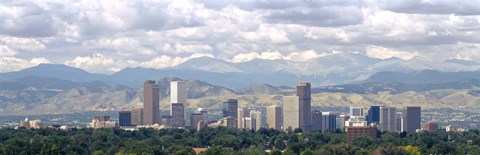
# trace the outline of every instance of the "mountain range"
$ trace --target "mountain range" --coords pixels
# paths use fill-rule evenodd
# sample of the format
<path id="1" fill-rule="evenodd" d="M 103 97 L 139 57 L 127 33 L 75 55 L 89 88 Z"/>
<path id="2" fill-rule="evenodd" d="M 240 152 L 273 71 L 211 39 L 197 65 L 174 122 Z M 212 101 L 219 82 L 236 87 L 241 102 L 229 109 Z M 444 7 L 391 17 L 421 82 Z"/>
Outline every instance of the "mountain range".
<path id="1" fill-rule="evenodd" d="M 429 107 L 442 106 L 471 107 L 480 108 L 480 80 L 479 62 L 451 59 L 440 62 L 430 62 L 421 58 L 414 58 L 408 61 L 396 58 L 384 59 L 376 59 L 357 54 L 337 54 L 310 60 L 306 62 L 297 62 L 282 60 L 270 60 L 256 59 L 246 62 L 234 63 L 207 57 L 192 59 L 174 67 L 162 69 L 140 68 L 126 68 L 118 72 L 111 74 L 90 73 L 84 70 L 60 64 L 44 64 L 14 72 L 0 73 L 0 114 L 35 114 L 68 113 L 93 110 L 121 110 L 141 105 L 143 101 L 143 95 L 142 85 L 145 80 L 157 80 L 161 88 L 162 108 L 168 109 L 169 95 L 169 81 L 182 80 L 187 81 L 189 102 L 186 108 L 209 107 L 220 107 L 222 100 L 230 98 L 238 98 L 242 106 L 252 106 L 280 104 L 283 95 L 291 95 L 295 92 L 294 87 L 299 81 L 308 81 L 313 83 L 312 91 L 315 105 L 335 105 L 339 106 L 385 104 L 403 105 L 418 104 Z"/>
<path id="2" fill-rule="evenodd" d="M 349 53 L 338 53 L 309 60 L 305 62 L 299 62 L 284 60 L 276 60 L 254 59 L 250 61 L 234 63 L 215 58 L 203 57 L 191 59 L 176 66 L 160 69 L 144 68 L 140 67 L 132 68 L 125 68 L 113 74 L 108 74 L 90 73 L 81 69 L 68 66 L 61 64 L 44 64 L 14 72 L 0 73 L 0 80 L 8 80 L 20 78 L 29 75 L 54 78 L 79 82 L 102 81 L 111 85 L 123 85 L 131 87 L 140 87 L 146 79 L 156 79 L 162 77 L 178 77 L 184 79 L 196 79 L 223 86 L 233 89 L 242 89 L 248 86 L 266 83 L 275 86 L 293 86 L 299 81 L 310 81 L 315 86 L 322 86 L 350 84 L 369 82 L 391 82 L 414 83 L 424 83 L 428 82 L 439 83 L 450 82 L 479 77 L 480 63 L 464 60 L 454 59 L 450 59 L 442 61 L 433 61 L 420 57 L 415 57 L 409 60 L 405 60 L 397 58 L 382 59 L 372 58 L 361 54 Z M 423 78 L 416 78 L 421 75 Z"/>

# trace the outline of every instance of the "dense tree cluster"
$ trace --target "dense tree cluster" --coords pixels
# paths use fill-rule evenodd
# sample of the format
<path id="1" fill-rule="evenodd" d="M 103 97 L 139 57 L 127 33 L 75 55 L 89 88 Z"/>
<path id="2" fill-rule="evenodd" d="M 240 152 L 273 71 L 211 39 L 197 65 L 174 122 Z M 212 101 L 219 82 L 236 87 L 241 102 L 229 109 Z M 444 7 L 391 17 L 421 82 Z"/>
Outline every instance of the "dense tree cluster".
<path id="1" fill-rule="evenodd" d="M 303 132 L 299 131 L 288 133 L 270 129 L 261 129 L 257 131 L 238 131 L 221 127 L 217 128 L 205 128 L 198 132 L 175 129 L 164 130 L 142 129 L 135 131 L 127 131 L 120 129 L 74 129 L 70 131 L 65 131 L 49 129 L 0 129 L 0 154 L 8 155 L 13 154 L 122 154 L 173 154 L 182 155 L 195 154 L 193 148 L 199 147 L 210 148 L 202 154 L 210 155 L 227 154 L 244 154 L 248 155 L 267 154 L 277 155 L 284 154 L 298 154 L 302 155 L 321 154 L 408 154 L 412 155 L 419 154 L 480 154 L 480 135 L 477 129 L 462 133 L 452 132 L 398 133 L 378 132 L 378 138 L 361 137 L 350 143 L 346 141 L 346 133 L 339 130 L 323 132 L 314 131 L 310 132 Z M 271 150 L 268 154 L 265 150 Z"/>

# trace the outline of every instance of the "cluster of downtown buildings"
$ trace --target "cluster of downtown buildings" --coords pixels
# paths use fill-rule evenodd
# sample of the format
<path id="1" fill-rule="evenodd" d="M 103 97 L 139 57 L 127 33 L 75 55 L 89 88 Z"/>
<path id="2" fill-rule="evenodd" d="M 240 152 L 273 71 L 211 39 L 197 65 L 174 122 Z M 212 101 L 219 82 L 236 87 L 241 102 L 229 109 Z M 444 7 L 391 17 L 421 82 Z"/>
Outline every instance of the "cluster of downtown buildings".
<path id="1" fill-rule="evenodd" d="M 421 130 L 421 107 L 406 107 L 399 111 L 395 107 L 381 106 L 372 106 L 368 109 L 363 107 L 350 107 L 350 111 L 349 115 L 339 115 L 333 112 L 324 112 L 317 110 L 312 110 L 311 84 L 307 82 L 301 82 L 296 87 L 296 94 L 289 96 L 283 96 L 283 102 L 281 106 L 274 105 L 266 108 L 266 119 L 263 119 L 262 111 L 258 108 L 240 107 L 237 99 L 230 99 L 223 101 L 223 106 L 222 110 L 223 118 L 216 120 L 210 120 L 207 111 L 203 111 L 201 108 L 190 115 L 190 123 L 186 126 L 185 111 L 185 105 L 187 102 L 187 91 L 186 82 L 182 81 L 172 81 L 170 84 L 170 114 L 165 116 L 160 116 L 160 86 L 153 81 L 149 80 L 144 82 L 144 102 L 143 107 L 135 107 L 128 111 L 120 111 L 118 124 L 106 117 L 99 116 L 95 116 L 90 127 L 98 128 L 111 127 L 119 127 L 127 129 L 135 129 L 141 127 L 164 128 L 186 128 L 194 130 L 199 130 L 206 127 L 224 126 L 228 128 L 244 130 L 257 130 L 263 127 L 286 131 L 293 131 L 297 129 L 301 129 L 301 131 L 312 131 L 317 130 L 321 131 L 341 129 L 347 131 L 349 141 L 361 136 L 370 136 L 375 137 L 377 130 L 393 132 L 399 132 L 403 131 L 414 132 Z M 438 124 L 432 123 L 427 123 L 424 125 L 433 130 L 438 129 Z M 262 123 L 262 120 L 266 120 L 266 123 Z"/>

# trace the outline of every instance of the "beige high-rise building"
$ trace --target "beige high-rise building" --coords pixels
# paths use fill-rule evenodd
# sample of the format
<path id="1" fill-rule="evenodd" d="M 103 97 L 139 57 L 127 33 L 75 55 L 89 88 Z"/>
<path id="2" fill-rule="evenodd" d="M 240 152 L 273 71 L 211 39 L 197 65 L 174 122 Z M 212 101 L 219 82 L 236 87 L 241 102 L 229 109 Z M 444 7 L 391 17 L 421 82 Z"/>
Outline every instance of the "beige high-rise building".
<path id="1" fill-rule="evenodd" d="M 299 98 L 299 127 L 306 131 L 310 130 L 312 126 L 311 113 L 311 84 L 308 82 L 301 82 L 297 85 L 296 90 L 297 95 Z"/>
<path id="2" fill-rule="evenodd" d="M 292 131 L 297 128 L 299 128 L 299 103 L 299 97 L 297 96 L 284 96 L 283 99 L 283 103 L 282 107 L 283 111 L 283 130 L 287 131 L 288 130 Z"/>
<path id="3" fill-rule="evenodd" d="M 237 127 L 240 129 L 247 129 L 246 125 L 247 126 L 248 125 L 245 121 L 245 118 L 250 116 L 250 113 L 253 109 L 248 108 L 244 107 L 242 108 L 238 108 L 238 115 L 237 119 L 238 123 Z M 252 129 L 250 128 L 248 128 L 248 129 Z"/>
<path id="4" fill-rule="evenodd" d="M 252 129 L 256 130 L 255 131 L 259 130 L 262 126 L 262 113 L 260 111 L 256 110 L 250 112 L 250 117 L 252 121 L 251 123 L 252 125 Z"/>
<path id="5" fill-rule="evenodd" d="M 132 118 L 131 123 L 133 125 L 142 125 L 143 123 L 143 108 L 133 108 L 131 112 L 131 120 Z"/>
<path id="6" fill-rule="evenodd" d="M 380 107 L 380 114 L 379 129 L 380 131 L 384 131 L 395 132 L 396 130 L 396 108 L 394 107 Z"/>
<path id="7" fill-rule="evenodd" d="M 282 116 L 282 108 L 279 106 L 274 106 L 276 105 L 267 107 L 267 128 L 272 128 L 277 130 L 281 130 Z"/>
<path id="8" fill-rule="evenodd" d="M 157 85 L 155 81 L 151 80 L 147 80 L 144 84 L 144 98 L 143 119 L 143 125 L 151 125 L 160 123 L 160 113 L 159 109 L 160 99 L 160 93 L 159 95 L 160 90 L 159 85 Z"/>

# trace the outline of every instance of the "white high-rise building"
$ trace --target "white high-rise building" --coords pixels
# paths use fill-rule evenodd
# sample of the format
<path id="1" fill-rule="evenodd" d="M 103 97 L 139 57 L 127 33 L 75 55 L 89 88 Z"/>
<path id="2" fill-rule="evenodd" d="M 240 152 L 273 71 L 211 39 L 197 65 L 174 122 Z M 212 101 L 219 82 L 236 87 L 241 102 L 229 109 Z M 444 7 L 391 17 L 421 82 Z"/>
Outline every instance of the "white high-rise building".
<path id="1" fill-rule="evenodd" d="M 362 116 L 363 118 L 364 114 L 364 108 L 362 107 L 350 107 L 350 116 Z"/>
<path id="2" fill-rule="evenodd" d="M 187 93 L 186 82 L 182 81 L 173 81 L 170 83 L 170 87 L 171 103 L 186 103 L 187 97 Z"/>
<path id="3" fill-rule="evenodd" d="M 177 128 L 178 127 L 184 127 L 185 123 L 185 106 L 187 98 L 187 94 L 186 83 L 183 81 L 172 81 L 170 84 L 170 89 L 171 91 L 170 96 L 171 100 L 170 109 L 170 116 L 172 116 L 172 126 Z"/>
<path id="4" fill-rule="evenodd" d="M 292 131 L 297 128 L 299 128 L 299 97 L 297 96 L 284 96 L 283 99 L 283 104 L 282 108 L 283 112 L 283 130 L 292 130 Z"/>

